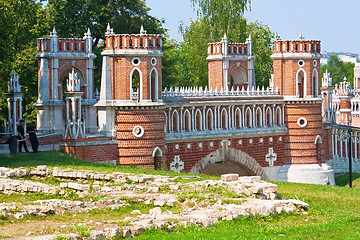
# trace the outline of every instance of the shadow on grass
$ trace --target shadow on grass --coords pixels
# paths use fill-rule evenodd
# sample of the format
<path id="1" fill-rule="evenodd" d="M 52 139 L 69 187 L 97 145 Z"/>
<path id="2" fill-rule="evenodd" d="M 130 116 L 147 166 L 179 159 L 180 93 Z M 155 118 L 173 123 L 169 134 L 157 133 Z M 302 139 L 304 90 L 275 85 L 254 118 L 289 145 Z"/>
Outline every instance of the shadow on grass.
<path id="1" fill-rule="evenodd" d="M 335 177 L 336 185 L 339 186 L 343 186 L 341 187 L 348 186 L 349 184 L 349 173 L 345 173 L 341 174 L 337 174 Z M 360 186 L 360 174 L 358 173 L 352 173 L 352 178 L 353 186 Z"/>

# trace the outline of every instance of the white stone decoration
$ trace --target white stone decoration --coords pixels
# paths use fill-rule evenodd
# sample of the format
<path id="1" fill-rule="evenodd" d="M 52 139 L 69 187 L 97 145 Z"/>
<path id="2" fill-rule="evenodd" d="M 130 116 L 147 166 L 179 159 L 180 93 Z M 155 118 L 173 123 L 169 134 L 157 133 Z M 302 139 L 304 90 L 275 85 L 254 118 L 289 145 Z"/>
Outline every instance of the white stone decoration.
<path id="1" fill-rule="evenodd" d="M 263 138 L 260 138 L 259 142 L 262 143 L 264 142 Z"/>
<path id="2" fill-rule="evenodd" d="M 253 143 L 253 139 L 250 139 L 249 142 L 251 145 Z"/>
<path id="3" fill-rule="evenodd" d="M 177 143 L 175 146 L 176 151 L 177 150 L 179 149 L 179 145 Z"/>
<path id="4" fill-rule="evenodd" d="M 298 126 L 299 126 L 303 128 L 307 126 L 307 119 L 303 117 L 300 117 L 297 121 Z"/>
<path id="5" fill-rule="evenodd" d="M 134 66 L 138 66 L 140 64 L 141 60 L 138 58 L 136 57 L 132 59 L 132 63 Z"/>
<path id="6" fill-rule="evenodd" d="M 280 135 L 279 139 L 280 143 L 282 141 L 282 137 Z"/>
<path id="7" fill-rule="evenodd" d="M 299 60 L 298 62 L 298 66 L 301 67 L 303 67 L 305 62 L 303 61 L 305 60 Z"/>
<path id="8" fill-rule="evenodd" d="M 135 126 L 133 129 L 133 135 L 138 138 L 142 137 L 143 136 L 145 132 L 142 126 Z"/>
<path id="9" fill-rule="evenodd" d="M 272 144 L 273 140 L 273 137 L 270 137 L 269 139 L 269 143 L 270 141 Z"/>
<path id="10" fill-rule="evenodd" d="M 202 148 L 204 146 L 202 145 L 204 144 L 200 143 L 198 144 L 199 148 Z"/>
<path id="11" fill-rule="evenodd" d="M 191 144 L 189 142 L 187 145 L 188 150 L 189 149 L 191 149 Z"/>
<path id="12" fill-rule="evenodd" d="M 152 66 L 154 66 L 158 63 L 157 62 L 156 58 L 152 58 L 151 61 Z"/>
<path id="13" fill-rule="evenodd" d="M 238 141 L 239 145 L 242 145 L 242 140 L 240 140 Z"/>
<path id="14" fill-rule="evenodd" d="M 212 142 L 210 142 L 209 146 L 212 147 L 214 146 L 214 143 Z"/>
<path id="15" fill-rule="evenodd" d="M 180 173 L 184 168 L 184 162 L 180 160 L 180 156 L 175 156 L 174 159 L 174 161 L 170 163 L 170 170 L 176 172 L 176 173 Z"/>
<path id="16" fill-rule="evenodd" d="M 67 91 L 70 92 L 79 92 L 81 87 L 80 78 L 79 79 L 78 75 L 77 71 L 76 73 L 74 68 L 72 68 L 72 72 L 69 73 L 69 78 L 67 80 Z"/>
<path id="17" fill-rule="evenodd" d="M 277 159 L 277 155 L 274 151 L 273 148 L 269 148 L 269 152 L 266 154 L 265 159 L 269 164 L 269 166 L 274 166 L 274 163 Z"/>
<path id="18" fill-rule="evenodd" d="M 314 60 L 313 62 L 313 66 L 316 67 L 317 65 L 317 60 Z"/>

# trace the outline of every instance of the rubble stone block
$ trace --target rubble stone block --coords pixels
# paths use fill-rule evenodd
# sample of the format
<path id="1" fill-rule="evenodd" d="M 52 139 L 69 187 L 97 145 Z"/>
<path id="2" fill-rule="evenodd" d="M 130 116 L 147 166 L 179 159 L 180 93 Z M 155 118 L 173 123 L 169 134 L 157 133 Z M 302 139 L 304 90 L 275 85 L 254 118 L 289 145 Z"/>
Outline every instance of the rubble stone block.
<path id="1" fill-rule="evenodd" d="M 227 182 L 233 181 L 237 181 L 239 177 L 239 175 L 237 174 L 224 174 L 222 175 L 221 176 L 221 180 Z"/>
<path id="2" fill-rule="evenodd" d="M 93 240 L 105 240 L 106 238 L 103 231 L 96 230 L 92 230 L 90 233 L 90 237 L 91 236 Z"/>

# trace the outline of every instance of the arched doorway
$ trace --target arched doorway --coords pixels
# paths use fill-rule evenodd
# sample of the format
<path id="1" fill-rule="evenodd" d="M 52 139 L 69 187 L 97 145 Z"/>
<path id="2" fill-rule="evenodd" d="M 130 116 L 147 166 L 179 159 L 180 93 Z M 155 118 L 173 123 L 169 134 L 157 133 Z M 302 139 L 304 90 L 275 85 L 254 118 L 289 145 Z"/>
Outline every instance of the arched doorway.
<path id="1" fill-rule="evenodd" d="M 153 152 L 153 154 L 155 169 L 157 169 L 158 170 L 162 168 L 162 159 L 163 155 L 161 149 L 158 147 L 156 147 Z"/>
<path id="2" fill-rule="evenodd" d="M 260 176 L 263 180 L 267 180 L 268 178 L 265 172 L 260 165 L 256 160 L 246 153 L 240 150 L 235 149 L 226 147 L 227 141 L 223 141 L 223 148 L 217 150 L 209 154 L 195 165 L 190 171 L 191 173 L 196 174 L 202 173 L 207 174 L 220 176 L 220 175 L 228 173 L 236 173 L 242 176 Z"/>

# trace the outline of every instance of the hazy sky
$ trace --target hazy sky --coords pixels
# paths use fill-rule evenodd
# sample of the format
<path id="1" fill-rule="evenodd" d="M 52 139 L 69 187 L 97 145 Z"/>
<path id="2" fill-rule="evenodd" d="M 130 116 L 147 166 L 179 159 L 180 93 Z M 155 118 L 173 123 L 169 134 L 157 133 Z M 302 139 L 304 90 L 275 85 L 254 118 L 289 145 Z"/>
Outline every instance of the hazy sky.
<path id="1" fill-rule="evenodd" d="M 268 25 L 273 32 L 277 32 L 283 39 L 298 39 L 300 32 L 308 39 L 317 40 L 322 40 L 322 51 L 340 51 L 356 53 L 360 53 L 360 0 L 345 0 L 341 1 L 335 0 L 304 0 L 300 1 L 288 0 L 252 0 L 251 11 L 245 13 L 245 17 L 252 21 L 258 20 Z M 160 19 L 164 18 L 166 21 L 165 28 L 169 29 L 170 37 L 178 40 L 182 40 L 182 36 L 178 32 L 178 28 L 181 21 L 188 25 L 190 24 L 190 19 L 196 19 L 196 15 L 193 10 L 191 5 L 190 0 L 146 0 L 147 4 L 152 10 L 150 13 Z"/>

